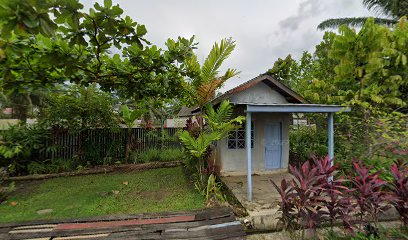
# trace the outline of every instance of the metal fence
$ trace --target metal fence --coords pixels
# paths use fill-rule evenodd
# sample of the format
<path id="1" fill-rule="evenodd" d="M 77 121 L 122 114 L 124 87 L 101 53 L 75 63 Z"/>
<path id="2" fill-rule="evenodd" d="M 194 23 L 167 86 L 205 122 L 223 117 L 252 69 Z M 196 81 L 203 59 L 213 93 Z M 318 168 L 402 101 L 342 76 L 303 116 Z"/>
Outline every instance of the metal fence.
<path id="1" fill-rule="evenodd" d="M 126 148 L 128 141 L 128 128 L 122 128 L 120 129 L 90 129 L 76 133 L 64 132 L 54 133 L 51 140 L 46 143 L 46 151 L 41 152 L 40 159 L 71 159 L 78 156 L 90 158 L 104 158 L 109 157 L 115 159 L 123 159 L 125 156 Z M 176 136 L 180 128 L 166 128 L 162 130 L 160 129 L 154 129 L 150 130 L 139 128 L 133 128 L 131 131 L 132 152 L 140 153 L 149 149 L 176 148 L 181 148 L 181 145 Z"/>

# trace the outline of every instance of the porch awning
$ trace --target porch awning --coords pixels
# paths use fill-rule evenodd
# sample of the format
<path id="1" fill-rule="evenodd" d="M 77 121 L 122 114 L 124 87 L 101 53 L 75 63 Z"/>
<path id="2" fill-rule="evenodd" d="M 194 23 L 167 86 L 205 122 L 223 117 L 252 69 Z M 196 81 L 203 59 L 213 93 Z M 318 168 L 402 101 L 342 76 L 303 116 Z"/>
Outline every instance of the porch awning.
<path id="1" fill-rule="evenodd" d="M 350 112 L 352 108 L 338 105 L 306 104 L 308 103 L 300 104 L 265 104 L 237 103 L 234 104 L 241 105 L 246 105 L 246 141 L 247 163 L 248 192 L 248 201 L 252 201 L 252 165 L 251 140 L 251 135 L 249 134 L 251 131 L 251 114 L 260 112 L 269 113 L 328 113 L 328 156 L 333 166 L 334 152 L 334 114 L 338 112 Z"/>
<path id="2" fill-rule="evenodd" d="M 338 105 L 311 104 L 269 104 L 265 105 L 257 104 L 246 104 L 247 106 L 246 112 L 268 112 L 291 113 L 327 113 L 346 112 L 350 112 L 352 108 Z M 238 103 L 241 104 L 243 103 Z"/>

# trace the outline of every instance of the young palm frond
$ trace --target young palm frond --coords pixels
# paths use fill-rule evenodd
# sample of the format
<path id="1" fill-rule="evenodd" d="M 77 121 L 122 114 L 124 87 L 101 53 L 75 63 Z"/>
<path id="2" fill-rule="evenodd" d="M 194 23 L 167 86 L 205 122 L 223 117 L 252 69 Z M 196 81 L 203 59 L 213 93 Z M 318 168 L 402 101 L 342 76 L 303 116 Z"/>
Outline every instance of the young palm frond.
<path id="1" fill-rule="evenodd" d="M 234 41 L 230 38 L 228 39 L 223 39 L 220 44 L 216 43 L 215 43 L 205 61 L 201 69 L 201 82 L 206 83 L 213 80 L 214 79 L 216 79 L 219 73 L 219 69 L 224 61 L 227 59 L 235 48 L 236 45 Z"/>
<path id="2" fill-rule="evenodd" d="M 408 1 L 406 0 L 363 0 L 363 5 L 367 7 L 367 9 L 376 11 L 377 13 L 384 14 L 394 17 L 399 18 L 408 14 Z"/>
<path id="3" fill-rule="evenodd" d="M 235 42 L 231 38 L 227 39 L 224 39 L 219 43 L 214 44 L 209 54 L 201 67 L 196 55 L 192 55 L 186 62 L 187 66 L 187 70 L 191 76 L 191 82 L 187 84 L 187 88 L 191 95 L 195 101 L 195 105 L 200 107 L 200 108 L 215 97 L 215 91 L 221 87 L 227 80 L 239 74 L 239 72 L 235 69 L 228 69 L 223 75 L 219 76 L 219 69 L 224 61 L 230 56 L 235 47 Z"/>
<path id="4" fill-rule="evenodd" d="M 206 117 L 209 122 L 212 123 L 220 124 L 224 122 L 228 122 L 230 119 L 232 115 L 233 111 L 233 106 L 228 102 L 230 101 L 222 101 L 216 112 L 211 104 L 206 105 Z"/>
<path id="5" fill-rule="evenodd" d="M 363 0 L 363 5 L 369 10 L 374 10 L 378 14 L 382 15 L 389 16 L 389 18 L 374 18 L 375 23 L 378 24 L 385 25 L 390 27 L 396 24 L 401 17 L 408 15 L 408 0 Z M 342 25 L 347 25 L 351 27 L 361 27 L 366 21 L 369 17 L 356 17 L 354 18 L 347 18 L 329 19 L 324 21 L 318 25 L 318 29 L 323 30 L 330 28 L 337 28 Z"/>
<path id="6" fill-rule="evenodd" d="M 207 123 L 212 130 L 220 133 L 220 136 L 224 137 L 227 136 L 228 132 L 233 130 L 240 126 L 238 124 L 242 124 L 246 117 L 241 116 L 231 119 L 233 114 L 233 107 L 229 101 L 223 101 L 217 109 L 216 112 L 211 104 L 206 105 L 206 114 L 205 118 Z"/>
<path id="7" fill-rule="evenodd" d="M 215 132 L 207 133 L 203 132 L 196 138 L 192 137 L 189 133 L 188 131 L 184 131 L 180 134 L 179 138 L 186 149 L 191 155 L 198 159 L 202 158 L 207 151 L 208 148 L 213 141 L 218 141 L 221 137 L 219 132 Z"/>

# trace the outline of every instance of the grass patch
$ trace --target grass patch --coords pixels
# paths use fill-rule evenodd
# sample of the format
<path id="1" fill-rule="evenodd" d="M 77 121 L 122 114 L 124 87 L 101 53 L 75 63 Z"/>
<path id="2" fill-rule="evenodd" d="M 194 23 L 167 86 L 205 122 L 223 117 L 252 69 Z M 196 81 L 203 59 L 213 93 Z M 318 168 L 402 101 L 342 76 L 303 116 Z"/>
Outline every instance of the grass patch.
<path id="1" fill-rule="evenodd" d="M 148 149 L 140 153 L 135 153 L 133 156 L 133 162 L 136 163 L 144 163 L 156 161 L 164 162 L 177 161 L 181 159 L 184 159 L 185 157 L 183 150 L 178 148 L 171 148 L 157 149 L 151 148 L 153 149 Z"/>
<path id="2" fill-rule="evenodd" d="M 121 173 L 57 178 L 43 181 L 36 184 L 31 183 L 24 185 L 13 194 L 6 203 L 0 205 L 0 222 L 13 222 L 31 220 L 72 218 L 116 214 L 127 214 L 189 210 L 199 209 L 205 207 L 204 199 L 194 188 L 186 178 L 181 167 L 175 168 L 166 168 L 149 170 L 137 172 Z M 51 213 L 41 215 L 36 212 L 45 209 L 54 209 Z M 11 203 L 16 201 L 17 205 L 12 207 Z M 128 181 L 128 185 L 123 184 Z"/>

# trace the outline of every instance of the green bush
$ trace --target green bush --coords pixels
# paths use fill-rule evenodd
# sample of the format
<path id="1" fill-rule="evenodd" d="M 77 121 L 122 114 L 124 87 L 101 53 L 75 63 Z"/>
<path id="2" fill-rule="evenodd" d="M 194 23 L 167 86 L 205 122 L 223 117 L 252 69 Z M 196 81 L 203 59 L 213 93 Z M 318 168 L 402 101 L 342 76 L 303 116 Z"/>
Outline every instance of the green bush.
<path id="1" fill-rule="evenodd" d="M 1 146 L 0 144 L 0 166 L 12 166 L 16 174 L 24 174 L 28 172 L 27 166 L 30 162 L 39 160 L 39 156 L 41 152 L 47 151 L 45 144 L 51 137 L 49 129 L 44 124 L 36 124 L 32 125 L 28 125 L 12 126 L 7 130 L 0 131 Z"/>
<path id="2" fill-rule="evenodd" d="M 185 155 L 182 149 L 173 148 L 169 148 L 161 151 L 159 157 L 160 155 L 160 161 L 166 162 L 173 161 L 180 161 L 184 159 L 185 157 Z"/>
<path id="3" fill-rule="evenodd" d="M 328 142 L 327 131 L 321 131 L 317 130 L 315 126 L 300 126 L 290 130 L 290 141 L 289 139 L 290 146 L 290 158 L 291 164 L 297 165 L 306 161 L 310 159 L 312 155 L 325 156 L 328 154 L 328 150 L 327 146 Z"/>
<path id="4" fill-rule="evenodd" d="M 183 160 L 185 156 L 183 151 L 182 150 L 182 149 L 175 148 L 171 148 L 159 149 L 152 148 L 147 150 L 140 153 L 134 153 L 132 154 L 132 158 L 134 163 L 144 163 L 158 161 L 163 162 L 178 161 Z"/>
<path id="5" fill-rule="evenodd" d="M 27 167 L 28 173 L 31 174 L 43 174 L 56 173 L 74 171 L 77 169 L 78 164 L 75 163 L 75 159 L 71 159 L 67 160 L 63 159 L 53 159 L 55 160 L 50 160 L 42 162 L 30 162 Z"/>

